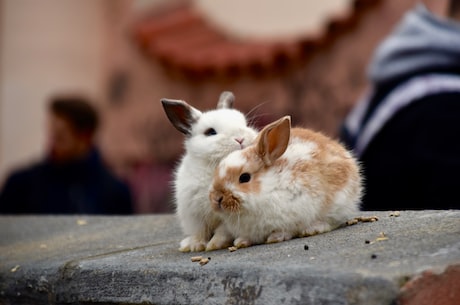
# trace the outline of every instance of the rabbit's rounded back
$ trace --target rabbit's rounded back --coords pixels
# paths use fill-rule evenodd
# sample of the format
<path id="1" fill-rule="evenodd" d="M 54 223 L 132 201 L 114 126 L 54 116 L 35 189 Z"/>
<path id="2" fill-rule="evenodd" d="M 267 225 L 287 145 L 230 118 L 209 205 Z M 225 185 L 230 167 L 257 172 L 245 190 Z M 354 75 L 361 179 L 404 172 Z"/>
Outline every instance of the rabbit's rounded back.
<path id="1" fill-rule="evenodd" d="M 305 227 L 318 221 L 326 220 L 333 228 L 345 221 L 357 211 L 361 196 L 361 180 L 358 164 L 349 152 L 339 143 L 319 133 L 307 129 L 297 128 L 290 129 L 290 117 L 285 117 L 263 128 L 254 144 L 245 149 L 231 153 L 221 161 L 216 170 L 210 194 L 211 206 L 231 223 L 232 219 L 238 219 L 238 230 L 256 230 L 265 231 L 263 237 L 271 230 L 291 231 L 293 235 L 305 235 L 305 228 L 297 228 L 299 223 L 303 223 Z M 253 223 L 245 229 L 245 221 Z"/>

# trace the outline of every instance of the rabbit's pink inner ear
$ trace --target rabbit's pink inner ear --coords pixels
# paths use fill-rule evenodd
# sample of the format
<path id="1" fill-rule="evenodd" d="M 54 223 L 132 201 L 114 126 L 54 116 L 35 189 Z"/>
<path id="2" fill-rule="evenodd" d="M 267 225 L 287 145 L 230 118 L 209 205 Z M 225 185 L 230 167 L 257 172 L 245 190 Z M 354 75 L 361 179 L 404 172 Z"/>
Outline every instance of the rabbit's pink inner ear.
<path id="1" fill-rule="evenodd" d="M 267 166 L 271 165 L 276 160 L 283 155 L 287 148 L 289 142 L 290 136 L 290 122 L 289 118 L 285 117 L 269 125 L 262 130 L 258 145 L 258 149 L 259 155 Z"/>
<path id="2" fill-rule="evenodd" d="M 163 105 L 165 111 L 168 118 L 175 128 L 181 132 L 187 135 L 191 134 L 192 125 L 198 120 L 201 112 L 189 105 L 185 102 L 180 100 L 162 99 L 161 101 Z"/>

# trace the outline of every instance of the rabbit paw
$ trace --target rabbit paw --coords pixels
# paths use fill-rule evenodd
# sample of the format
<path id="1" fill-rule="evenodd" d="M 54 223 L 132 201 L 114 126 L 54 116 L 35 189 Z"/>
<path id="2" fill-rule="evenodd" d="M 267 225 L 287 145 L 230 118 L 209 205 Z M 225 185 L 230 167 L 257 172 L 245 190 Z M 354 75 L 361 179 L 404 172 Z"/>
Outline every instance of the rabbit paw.
<path id="1" fill-rule="evenodd" d="M 216 231 L 216 232 L 206 246 L 206 251 L 210 251 L 222 249 L 227 248 L 232 245 L 233 238 L 229 235 L 224 233 L 225 232 L 220 232 Z"/>
<path id="2" fill-rule="evenodd" d="M 206 241 L 204 240 L 200 240 L 198 237 L 194 236 L 188 236 L 180 242 L 180 246 L 179 251 L 184 252 L 200 252 L 205 250 L 206 246 Z"/>
<path id="3" fill-rule="evenodd" d="M 329 223 L 325 222 L 321 222 L 317 221 L 319 222 L 315 222 L 301 231 L 299 235 L 304 237 L 316 235 L 322 233 L 328 232 L 332 230 L 332 227 Z"/>
<path id="4" fill-rule="evenodd" d="M 238 237 L 234 242 L 234 246 L 236 246 L 238 248 L 245 248 L 251 246 L 252 243 L 251 242 L 249 239 L 242 237 Z"/>
<path id="5" fill-rule="evenodd" d="M 276 231 L 278 232 L 272 232 L 268 237 L 266 241 L 267 245 L 269 243 L 276 243 L 292 239 L 293 236 L 290 233 L 281 231 Z"/>

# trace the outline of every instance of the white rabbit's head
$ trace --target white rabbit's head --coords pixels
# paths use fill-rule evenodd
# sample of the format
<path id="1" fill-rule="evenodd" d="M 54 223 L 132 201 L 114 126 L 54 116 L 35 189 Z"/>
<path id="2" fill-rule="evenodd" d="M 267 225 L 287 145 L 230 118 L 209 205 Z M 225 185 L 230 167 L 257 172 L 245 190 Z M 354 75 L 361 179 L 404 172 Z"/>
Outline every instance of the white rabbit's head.
<path id="1" fill-rule="evenodd" d="M 217 109 L 203 112 L 180 100 L 162 99 L 161 101 L 168 117 L 172 124 L 181 132 L 186 135 L 185 144 L 186 154 L 198 160 L 204 160 L 208 162 L 217 162 L 231 152 L 237 150 L 245 148 L 253 142 L 257 135 L 257 131 L 248 125 L 247 121 L 243 113 L 237 110 L 233 109 L 234 95 L 230 92 L 223 92 L 221 95 L 217 105 Z"/>

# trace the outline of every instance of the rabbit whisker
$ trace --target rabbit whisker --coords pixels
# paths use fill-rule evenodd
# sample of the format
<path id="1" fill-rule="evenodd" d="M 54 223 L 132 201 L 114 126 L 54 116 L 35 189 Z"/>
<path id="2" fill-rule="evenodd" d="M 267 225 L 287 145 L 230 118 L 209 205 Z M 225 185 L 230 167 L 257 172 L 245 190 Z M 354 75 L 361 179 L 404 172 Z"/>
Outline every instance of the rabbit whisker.
<path id="1" fill-rule="evenodd" d="M 271 112 L 264 112 L 266 113 L 261 113 L 254 115 L 250 117 L 248 117 L 248 124 L 251 126 L 256 126 L 261 124 L 257 124 L 260 118 L 267 117 L 269 117 L 273 115 L 273 113 Z"/>
<path id="2" fill-rule="evenodd" d="M 246 113 L 247 118 L 248 117 L 254 112 L 258 110 L 258 109 L 266 104 L 273 102 L 271 101 L 266 101 L 261 103 L 260 103 L 252 108 L 249 112 Z"/>

